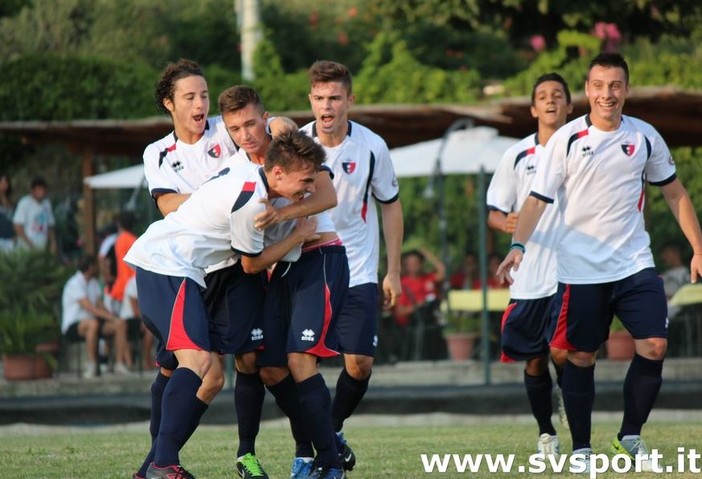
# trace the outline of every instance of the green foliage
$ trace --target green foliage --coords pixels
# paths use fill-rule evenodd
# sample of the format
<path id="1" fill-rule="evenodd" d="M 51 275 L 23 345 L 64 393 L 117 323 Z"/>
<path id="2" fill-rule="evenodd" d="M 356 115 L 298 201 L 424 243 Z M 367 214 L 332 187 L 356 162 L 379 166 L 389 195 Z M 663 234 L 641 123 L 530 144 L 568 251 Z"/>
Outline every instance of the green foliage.
<path id="1" fill-rule="evenodd" d="M 63 266 L 48 252 L 35 250 L 17 250 L 0 254 L 0 277 L 4 279 L 0 283 L 0 351 L 7 353 L 34 353 L 37 344 L 57 338 L 59 334 L 59 326 L 57 313 L 61 298 L 62 288 L 70 273 L 68 269 Z"/>
<path id="2" fill-rule="evenodd" d="M 61 57 L 51 54 L 34 54 L 20 57 L 2 64 L 3 74 L 0 78 L 0 120 L 53 120 L 138 118 L 153 115 L 151 88 L 135 88 L 135 85 L 151 85 L 155 76 L 154 71 L 140 64 L 119 62 L 105 59 L 74 57 Z"/>
<path id="3" fill-rule="evenodd" d="M 268 36 L 259 43 L 254 55 L 254 71 L 255 77 L 254 86 L 263 100 L 268 111 L 281 111 L 310 108 L 306 97 L 309 91 L 309 82 L 305 71 L 289 74 L 284 74 L 280 58 Z"/>
<path id="4" fill-rule="evenodd" d="M 447 71 L 423 65 L 409 52 L 406 42 L 398 39 L 397 34 L 380 33 L 370 46 L 368 54 L 360 72 L 355 78 L 355 90 L 359 103 L 433 103 L 450 101 L 461 102 L 473 101 L 480 95 L 480 78 L 476 71 Z"/>

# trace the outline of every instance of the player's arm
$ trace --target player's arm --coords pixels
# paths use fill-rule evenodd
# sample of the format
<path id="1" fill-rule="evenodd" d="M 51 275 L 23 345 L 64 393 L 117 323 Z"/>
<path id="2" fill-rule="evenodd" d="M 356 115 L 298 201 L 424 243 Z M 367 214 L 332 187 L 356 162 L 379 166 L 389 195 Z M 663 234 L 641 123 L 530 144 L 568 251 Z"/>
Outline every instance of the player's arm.
<path id="1" fill-rule="evenodd" d="M 287 236 L 281 240 L 264 248 L 261 253 L 255 256 L 242 255 L 240 260 L 245 273 L 250 274 L 258 273 L 279 261 L 289 252 L 293 249 L 302 245 L 304 242 L 314 240 L 320 236 L 316 234 L 317 220 L 314 218 L 302 218 L 296 221 L 296 225 L 293 231 Z"/>
<path id="2" fill-rule="evenodd" d="M 322 170 L 317 174 L 314 185 L 315 189 L 314 193 L 306 197 L 301 201 L 291 203 L 279 209 L 274 208 L 267 199 L 261 200 L 266 206 L 266 210 L 255 217 L 255 227 L 261 229 L 292 219 L 306 217 L 325 211 L 337 205 L 337 198 L 336 191 L 333 184 L 330 171 Z"/>
<path id="3" fill-rule="evenodd" d="M 516 231 L 516 227 L 519 215 L 517 212 L 511 212 L 507 214 L 498 210 L 490 210 L 488 217 L 488 226 L 494 229 L 508 234 L 512 234 Z"/>
<path id="4" fill-rule="evenodd" d="M 697 216 L 693 205 L 686 190 L 678 178 L 665 185 L 661 186 L 661 191 L 675 218 L 689 242 L 693 251 L 693 255 L 690 266 L 691 282 L 696 282 L 699 276 L 702 275 L 702 234 Z"/>
<path id="5" fill-rule="evenodd" d="M 436 282 L 440 282 L 443 281 L 446 275 L 446 269 L 443 261 L 439 258 L 431 251 L 427 248 L 421 247 L 419 249 L 429 263 L 432 265 Z"/>
<path id="6" fill-rule="evenodd" d="M 529 195 L 523 205 L 520 214 L 520 220 L 517 225 L 516 230 L 513 236 L 513 245 L 518 244 L 525 245 L 533 233 L 539 220 L 548 204 L 545 200 Z M 518 270 L 519 265 L 523 259 L 524 251 L 517 247 L 512 247 L 502 263 L 499 266 L 496 274 L 500 282 L 512 284 L 513 280 L 510 274 L 511 269 Z"/>
<path id="7" fill-rule="evenodd" d="M 163 193 L 156 197 L 156 202 L 157 206 L 164 217 L 175 210 L 190 197 L 190 194 L 183 194 L 172 192 L 168 193 Z"/>
<path id="8" fill-rule="evenodd" d="M 387 272 L 382 284 L 383 290 L 383 305 L 386 309 L 395 305 L 399 296 L 402 291 L 400 279 L 401 259 L 401 251 L 404 227 L 401 201 L 398 199 L 391 203 L 380 203 L 382 219 L 383 234 L 386 247 L 387 261 Z"/>

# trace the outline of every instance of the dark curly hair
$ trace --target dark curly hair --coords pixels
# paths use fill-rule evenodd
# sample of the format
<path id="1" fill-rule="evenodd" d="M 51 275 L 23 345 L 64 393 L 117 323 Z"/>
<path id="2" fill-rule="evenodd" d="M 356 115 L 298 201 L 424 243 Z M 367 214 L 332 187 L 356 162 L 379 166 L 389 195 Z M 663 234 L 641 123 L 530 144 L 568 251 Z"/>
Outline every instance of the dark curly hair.
<path id="1" fill-rule="evenodd" d="M 154 98 L 157 108 L 170 117 L 170 113 L 163 103 L 165 99 L 174 100 L 175 83 L 179 80 L 191 76 L 200 76 L 204 78 L 203 72 L 199 64 L 194 61 L 186 59 L 181 59 L 175 63 L 169 63 L 163 71 L 159 80 L 157 83 Z"/>

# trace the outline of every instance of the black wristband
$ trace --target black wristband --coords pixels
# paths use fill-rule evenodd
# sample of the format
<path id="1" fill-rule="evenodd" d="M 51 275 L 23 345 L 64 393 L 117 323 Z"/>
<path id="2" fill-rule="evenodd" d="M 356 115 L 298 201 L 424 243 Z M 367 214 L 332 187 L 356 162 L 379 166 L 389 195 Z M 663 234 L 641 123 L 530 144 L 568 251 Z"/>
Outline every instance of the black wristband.
<path id="1" fill-rule="evenodd" d="M 523 243 L 517 242 L 512 242 L 510 246 L 510 251 L 515 249 L 519 249 L 522 253 L 523 255 L 525 252 L 525 247 Z"/>

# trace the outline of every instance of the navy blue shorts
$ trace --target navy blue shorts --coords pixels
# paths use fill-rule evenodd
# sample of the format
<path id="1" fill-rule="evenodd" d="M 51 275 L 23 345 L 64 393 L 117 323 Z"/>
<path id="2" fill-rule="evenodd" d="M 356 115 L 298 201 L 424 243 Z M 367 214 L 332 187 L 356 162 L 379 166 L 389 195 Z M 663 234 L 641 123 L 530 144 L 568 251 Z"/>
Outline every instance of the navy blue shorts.
<path id="1" fill-rule="evenodd" d="M 554 295 L 544 298 L 525 300 L 511 300 L 502 317 L 501 326 L 502 362 L 511 362 L 531 359 L 537 357 L 547 356 L 549 352 L 549 342 L 555 328 L 556 317 L 554 313 L 553 302 Z"/>
<path id="2" fill-rule="evenodd" d="M 335 327 L 337 319 L 348 290 L 349 276 L 348 260 L 343 246 L 323 246 L 303 253 L 299 260 L 293 263 L 279 262 L 271 276 L 265 300 L 263 330 L 265 338 L 264 348 L 258 359 L 259 366 L 287 366 L 287 353 L 296 352 L 309 353 L 320 358 L 337 356 Z"/>
<path id="3" fill-rule="evenodd" d="M 373 357 L 375 356 L 378 340 L 377 334 L 378 324 L 378 314 L 379 308 L 378 299 L 379 293 L 377 283 L 364 283 L 350 288 L 337 323 L 337 330 L 339 341 L 339 348 L 342 353 L 363 355 Z"/>
<path id="4" fill-rule="evenodd" d="M 202 295 L 200 286 L 190 278 L 168 276 L 137 268 L 136 273 L 139 306 L 144 323 L 161 344 L 157 353 L 157 362 L 163 367 L 170 369 L 177 367 L 177 362 L 172 354 L 173 351 L 188 349 L 210 351 L 209 330 L 209 314 Z"/>
<path id="5" fill-rule="evenodd" d="M 615 314 L 635 339 L 658 338 L 667 338 L 668 331 L 667 304 L 662 280 L 653 268 L 647 268 L 619 281 L 600 284 L 576 285 L 559 283 L 556 299 L 557 323 L 551 346 L 564 350 L 593 352 L 598 350 L 602 343 L 607 340 L 612 319 Z"/>
<path id="6" fill-rule="evenodd" d="M 204 299 L 210 313 L 210 338 L 211 350 L 225 354 L 239 354 L 254 351 L 261 346 L 263 339 L 262 327 L 263 319 L 262 311 L 265 294 L 265 273 L 257 274 L 246 274 L 239 261 L 235 265 L 209 273 L 205 278 L 207 286 L 203 293 Z"/>

